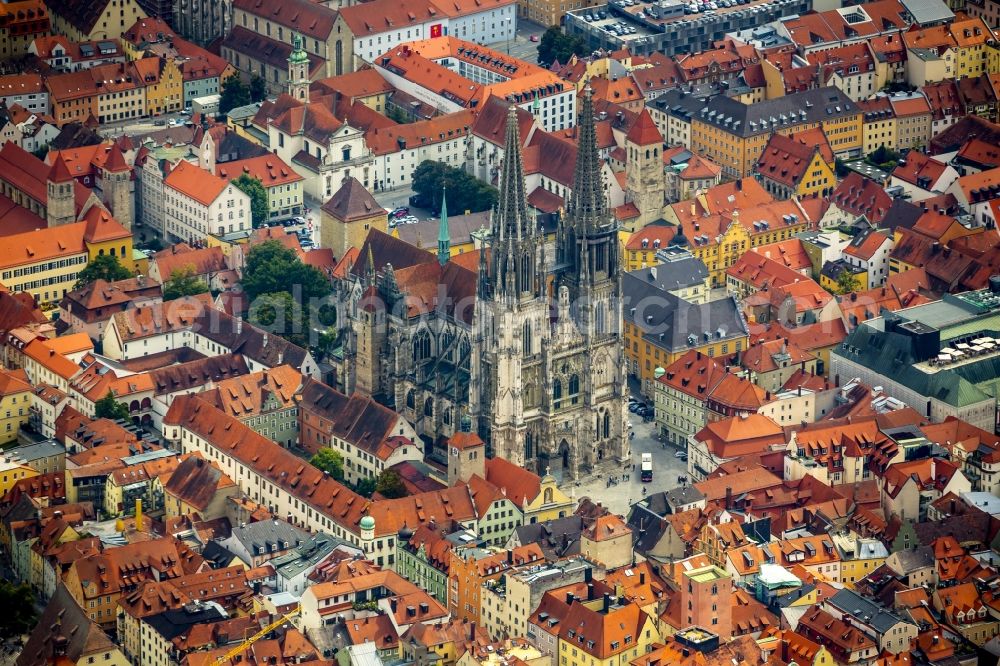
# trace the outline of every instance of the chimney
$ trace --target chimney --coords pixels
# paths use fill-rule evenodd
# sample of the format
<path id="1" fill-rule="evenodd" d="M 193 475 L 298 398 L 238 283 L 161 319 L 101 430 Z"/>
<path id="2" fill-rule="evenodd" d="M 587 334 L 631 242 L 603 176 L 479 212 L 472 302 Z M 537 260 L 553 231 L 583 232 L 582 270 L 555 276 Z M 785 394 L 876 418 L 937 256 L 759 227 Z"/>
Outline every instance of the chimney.
<path id="1" fill-rule="evenodd" d="M 725 490 L 725 509 L 730 510 L 732 507 L 732 488 L 727 486 Z"/>
<path id="2" fill-rule="evenodd" d="M 587 597 L 588 601 L 593 600 L 594 596 L 594 588 L 593 583 L 587 583 Z"/>
<path id="3" fill-rule="evenodd" d="M 472 621 L 470 624 L 469 638 L 471 641 L 475 641 L 476 635 L 476 622 Z"/>
<path id="4" fill-rule="evenodd" d="M 262 347 L 266 349 L 268 342 L 268 335 L 265 331 L 265 333 L 263 333 Z"/>
<path id="5" fill-rule="evenodd" d="M 512 565 L 513 563 L 513 553 L 511 549 L 507 549 L 507 561 L 508 565 Z"/>
<path id="6" fill-rule="evenodd" d="M 611 604 L 611 597 L 610 593 L 604 593 L 603 598 L 603 612 L 606 613 L 609 611 Z"/>
<path id="7" fill-rule="evenodd" d="M 639 581 L 640 585 L 644 585 L 645 583 L 645 572 L 640 572 L 639 577 Z"/>
<path id="8" fill-rule="evenodd" d="M 571 592 L 567 592 L 566 595 L 566 601 L 567 605 L 571 605 L 574 601 L 575 597 L 573 593 Z"/>
<path id="9" fill-rule="evenodd" d="M 391 598 L 390 601 L 390 607 L 392 612 L 394 613 L 397 611 L 397 607 L 398 603 L 396 598 Z"/>
<path id="10" fill-rule="evenodd" d="M 589 584 L 592 580 L 592 568 L 588 567 L 585 571 L 584 576 L 584 581 Z"/>

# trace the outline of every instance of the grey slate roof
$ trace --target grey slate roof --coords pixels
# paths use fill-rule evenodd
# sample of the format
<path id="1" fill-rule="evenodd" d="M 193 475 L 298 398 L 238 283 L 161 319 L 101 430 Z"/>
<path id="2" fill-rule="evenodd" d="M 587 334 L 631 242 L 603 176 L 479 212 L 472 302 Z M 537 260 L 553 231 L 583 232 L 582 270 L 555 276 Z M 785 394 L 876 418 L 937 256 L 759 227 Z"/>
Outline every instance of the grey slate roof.
<path id="1" fill-rule="evenodd" d="M 627 322 L 634 323 L 643 333 L 643 338 L 662 348 L 678 351 L 705 344 L 706 338 L 714 340 L 726 340 L 747 335 L 747 327 L 734 297 L 728 297 L 701 304 L 688 303 L 645 278 L 644 269 L 623 275 L 624 316 Z"/>
<path id="2" fill-rule="evenodd" d="M 517 542 L 522 545 L 537 543 L 548 559 L 556 559 L 580 553 L 580 535 L 584 528 L 584 519 L 580 516 L 573 515 L 548 521 L 520 526 L 515 529 Z"/>
<path id="3" fill-rule="evenodd" d="M 914 23 L 921 26 L 932 25 L 952 21 L 955 17 L 955 15 L 942 0 L 901 0 L 901 2 L 908 12 L 912 15 Z"/>
<path id="4" fill-rule="evenodd" d="M 65 447 L 55 440 L 46 440 L 8 449 L 4 452 L 8 456 L 14 456 L 27 462 L 38 460 L 51 456 L 61 454 L 65 454 Z"/>
<path id="5" fill-rule="evenodd" d="M 851 615 L 860 622 L 871 627 L 880 634 L 884 634 L 897 624 L 904 621 L 901 617 L 881 606 L 859 595 L 851 590 L 843 589 L 828 599 L 827 603 L 847 615 Z"/>
<path id="6" fill-rule="evenodd" d="M 227 619 L 228 615 L 218 603 L 214 602 L 206 603 L 192 603 L 180 609 L 166 611 L 146 618 L 142 621 L 147 623 L 168 642 L 189 631 L 192 626 L 199 624 L 206 624 Z"/>
<path id="7" fill-rule="evenodd" d="M 294 547 L 308 540 L 308 534 L 302 530 L 282 520 L 266 520 L 235 527 L 232 531 L 232 537 L 238 541 L 252 554 L 258 554 L 258 546 L 264 547 L 264 553 L 270 552 L 272 544 L 288 543 L 290 547 Z"/>
<path id="8" fill-rule="evenodd" d="M 666 91 L 648 104 L 658 110 L 670 116 L 687 120 L 692 116 L 697 114 L 705 105 L 704 100 L 679 88 L 674 88 Z"/>
<path id="9" fill-rule="evenodd" d="M 935 566 L 935 561 L 933 549 L 928 546 L 921 546 L 915 549 L 898 551 L 894 554 L 902 571 L 896 573 L 905 574 L 923 568 Z"/>
<path id="10" fill-rule="evenodd" d="M 659 543 L 668 524 L 666 520 L 654 513 L 642 503 L 636 503 L 632 507 L 627 523 L 633 534 L 633 548 L 635 552 L 644 556 Z"/>
<path id="11" fill-rule="evenodd" d="M 682 506 L 704 500 L 706 497 L 702 492 L 693 486 L 682 486 L 666 492 L 666 500 L 670 507 Z"/>
<path id="12" fill-rule="evenodd" d="M 638 277 L 651 283 L 664 290 L 677 290 L 704 283 L 708 275 L 707 266 L 699 259 L 690 255 L 681 259 L 676 259 L 638 270 L 632 273 Z"/>
<path id="13" fill-rule="evenodd" d="M 795 93 L 749 105 L 722 95 L 718 96 L 701 106 L 695 118 L 700 121 L 714 126 L 741 137 L 748 137 L 761 134 L 769 134 L 784 128 L 813 123 L 818 123 L 860 114 L 860 109 L 850 98 L 836 87 L 824 87 Z"/>
<path id="14" fill-rule="evenodd" d="M 275 570 L 276 574 L 288 579 L 293 578 L 307 569 L 314 567 L 338 547 L 346 542 L 319 531 L 292 551 L 269 561 Z"/>

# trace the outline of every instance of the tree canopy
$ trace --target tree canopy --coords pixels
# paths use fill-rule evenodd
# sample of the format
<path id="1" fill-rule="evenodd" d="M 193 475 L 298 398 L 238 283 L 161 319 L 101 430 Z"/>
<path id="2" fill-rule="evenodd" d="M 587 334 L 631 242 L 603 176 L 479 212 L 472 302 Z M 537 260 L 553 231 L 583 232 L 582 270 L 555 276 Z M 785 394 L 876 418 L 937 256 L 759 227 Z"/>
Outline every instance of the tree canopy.
<path id="1" fill-rule="evenodd" d="M 195 276 L 193 267 L 185 267 L 180 269 L 175 269 L 163 286 L 163 300 L 168 301 L 183 297 L 201 294 L 209 292 L 209 285 L 202 279 Z"/>
<path id="2" fill-rule="evenodd" d="M 248 255 L 241 284 L 251 303 L 261 295 L 284 292 L 297 298 L 302 302 L 314 298 L 321 298 L 331 293 L 331 286 L 321 271 L 302 262 L 293 250 L 287 248 L 277 241 L 271 240 L 253 247 Z"/>
<path id="3" fill-rule="evenodd" d="M 34 594 L 29 586 L 25 584 L 18 585 L 3 579 L 0 583 L 0 606 L 6 610 L 0 616 L 0 637 L 6 639 L 20 636 L 28 632 L 35 626 L 37 619 Z"/>
<path id="4" fill-rule="evenodd" d="M 861 286 L 859 281 L 853 273 L 843 268 L 837 277 L 838 292 L 843 295 L 852 293 L 858 290 Z"/>
<path id="5" fill-rule="evenodd" d="M 344 476 L 344 461 L 342 456 L 339 452 L 327 447 L 323 447 L 310 459 L 310 464 L 319 469 L 326 472 L 333 478 L 337 480 L 343 480 Z"/>
<path id="6" fill-rule="evenodd" d="M 114 420 L 120 419 L 127 420 L 131 417 L 127 404 L 117 401 L 110 389 L 105 396 L 94 403 L 95 407 L 95 418 L 106 418 Z"/>
<path id="7" fill-rule="evenodd" d="M 255 73 L 251 77 L 248 92 L 250 101 L 254 103 L 263 101 L 267 96 L 267 87 L 266 82 L 259 74 Z"/>
<path id="8" fill-rule="evenodd" d="M 78 274 L 78 279 L 75 285 L 76 290 L 99 279 L 103 279 L 110 282 L 127 279 L 133 276 L 132 272 L 121 265 L 117 257 L 108 255 L 99 255 L 90 261 Z"/>
<path id="9" fill-rule="evenodd" d="M 583 37 L 576 35 L 569 35 L 563 32 L 559 26 L 555 25 L 547 29 L 540 39 L 537 49 L 538 53 L 538 62 L 542 67 L 547 67 L 557 60 L 563 64 L 574 55 L 583 56 L 587 55 L 592 51 Z"/>
<path id="10" fill-rule="evenodd" d="M 269 219 L 269 209 L 267 192 L 260 180 L 245 173 L 232 181 L 233 185 L 251 197 L 251 203 L 252 223 L 255 228 Z"/>
<path id="11" fill-rule="evenodd" d="M 296 301 L 288 292 L 281 291 L 262 294 L 252 301 L 248 313 L 248 321 L 256 326 L 280 336 L 297 345 L 305 348 L 309 346 L 309 328 L 310 324 L 307 306 Z"/>
<path id="12" fill-rule="evenodd" d="M 412 189 L 424 203 L 434 211 L 440 211 L 443 185 L 447 187 L 448 210 L 457 214 L 465 211 L 476 212 L 488 210 L 494 206 L 499 193 L 495 187 L 470 175 L 461 169 L 452 167 L 440 162 L 426 160 L 415 169 L 412 181 Z"/>
<path id="13" fill-rule="evenodd" d="M 250 90 L 239 75 L 233 75 L 226 78 L 221 87 L 219 110 L 220 114 L 226 114 L 232 109 L 249 104 L 251 100 Z"/>
<path id="14" fill-rule="evenodd" d="M 384 497 L 390 499 L 404 497 L 408 494 L 401 477 L 395 470 L 387 469 L 380 474 L 376 483 L 375 490 Z"/>

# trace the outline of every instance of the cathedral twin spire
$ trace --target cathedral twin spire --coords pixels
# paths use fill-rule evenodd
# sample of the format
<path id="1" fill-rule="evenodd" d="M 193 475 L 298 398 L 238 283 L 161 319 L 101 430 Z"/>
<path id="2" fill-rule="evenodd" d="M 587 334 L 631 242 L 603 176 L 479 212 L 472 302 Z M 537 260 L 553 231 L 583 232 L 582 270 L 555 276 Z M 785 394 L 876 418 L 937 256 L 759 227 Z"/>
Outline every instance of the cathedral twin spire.
<path id="1" fill-rule="evenodd" d="M 492 218 L 489 262 L 481 255 L 479 294 L 483 298 L 498 293 L 510 297 L 539 292 L 542 276 L 539 234 L 536 223 L 529 215 L 516 105 L 511 105 L 507 114 L 503 160 L 498 184 L 499 196 Z M 598 150 L 591 88 L 589 84 L 583 91 L 577 131 L 578 145 L 572 193 L 568 198 L 567 208 L 560 222 L 560 260 L 576 268 L 576 278 L 582 284 L 592 280 L 591 238 L 613 232 L 602 180 L 602 163 Z M 614 261 L 608 256 L 614 249 L 602 247 L 597 268 L 606 270 Z"/>

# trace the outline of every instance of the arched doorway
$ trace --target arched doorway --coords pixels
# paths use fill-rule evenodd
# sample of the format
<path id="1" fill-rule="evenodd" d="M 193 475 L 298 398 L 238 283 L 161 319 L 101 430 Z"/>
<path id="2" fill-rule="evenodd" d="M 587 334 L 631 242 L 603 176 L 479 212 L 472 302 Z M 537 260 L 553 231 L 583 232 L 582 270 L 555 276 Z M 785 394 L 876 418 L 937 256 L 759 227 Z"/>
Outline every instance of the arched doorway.
<path id="1" fill-rule="evenodd" d="M 560 444 L 558 451 L 558 457 L 561 461 L 563 470 L 567 470 L 569 467 L 569 462 L 570 448 L 565 438 Z"/>

